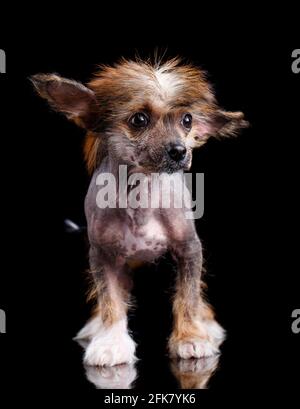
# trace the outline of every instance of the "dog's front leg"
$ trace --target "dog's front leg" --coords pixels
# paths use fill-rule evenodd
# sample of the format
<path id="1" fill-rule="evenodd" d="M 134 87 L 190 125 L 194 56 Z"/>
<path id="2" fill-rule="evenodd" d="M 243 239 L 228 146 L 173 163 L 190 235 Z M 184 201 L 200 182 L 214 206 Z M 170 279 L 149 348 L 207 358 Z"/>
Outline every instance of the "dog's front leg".
<path id="1" fill-rule="evenodd" d="M 94 278 L 96 294 L 98 303 L 94 315 L 77 336 L 77 339 L 86 339 L 89 343 L 85 352 L 84 361 L 86 365 L 111 366 L 124 363 L 133 363 L 135 360 L 135 344 L 128 332 L 127 323 L 127 310 L 129 295 L 129 285 L 125 270 L 124 264 L 118 260 L 113 263 L 103 256 L 100 250 L 92 247 L 90 250 L 90 271 Z"/>
<path id="2" fill-rule="evenodd" d="M 201 289 L 202 253 L 201 243 L 196 236 L 193 240 L 177 241 L 173 246 L 173 254 L 177 262 L 178 272 L 175 294 L 173 305 L 174 324 L 173 331 L 169 340 L 169 352 L 171 357 L 190 358 L 199 358 L 205 356 L 209 356 L 218 353 L 218 348 L 224 338 L 225 333 L 221 326 L 215 321 L 213 312 L 209 305 L 204 300 Z"/>

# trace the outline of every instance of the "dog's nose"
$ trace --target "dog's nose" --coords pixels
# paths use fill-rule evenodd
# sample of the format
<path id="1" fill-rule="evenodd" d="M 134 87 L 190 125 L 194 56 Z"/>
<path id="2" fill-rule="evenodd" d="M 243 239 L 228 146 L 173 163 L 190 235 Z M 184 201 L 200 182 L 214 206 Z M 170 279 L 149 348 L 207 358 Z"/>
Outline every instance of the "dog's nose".
<path id="1" fill-rule="evenodd" d="M 186 149 L 182 144 L 176 143 L 174 144 L 170 144 L 167 150 L 169 155 L 173 160 L 178 162 L 185 158 L 186 153 Z"/>

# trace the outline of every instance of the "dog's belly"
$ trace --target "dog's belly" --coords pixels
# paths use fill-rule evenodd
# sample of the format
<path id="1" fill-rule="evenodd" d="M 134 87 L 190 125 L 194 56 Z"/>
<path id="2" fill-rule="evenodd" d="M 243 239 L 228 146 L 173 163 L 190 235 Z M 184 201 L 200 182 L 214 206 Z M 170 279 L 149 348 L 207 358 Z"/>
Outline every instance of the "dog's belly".
<path id="1" fill-rule="evenodd" d="M 167 236 L 162 225 L 154 218 L 151 218 L 145 225 L 137 227 L 133 229 L 128 226 L 125 227 L 124 239 L 121 247 L 124 248 L 124 253 L 127 260 L 132 262 L 133 260 L 140 261 L 152 261 L 167 251 Z"/>

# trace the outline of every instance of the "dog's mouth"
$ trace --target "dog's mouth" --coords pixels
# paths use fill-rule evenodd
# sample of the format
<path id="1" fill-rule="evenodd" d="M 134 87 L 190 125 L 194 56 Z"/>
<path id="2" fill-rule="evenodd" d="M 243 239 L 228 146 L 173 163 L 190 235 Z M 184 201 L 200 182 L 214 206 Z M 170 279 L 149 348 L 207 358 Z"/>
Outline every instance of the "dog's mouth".
<path id="1" fill-rule="evenodd" d="M 143 168 L 145 172 L 154 173 L 166 173 L 171 174 L 179 171 L 182 170 L 187 171 L 190 167 L 191 162 L 188 158 L 178 162 L 167 160 L 162 160 L 159 164 L 146 162 L 148 163 L 140 163 L 141 168 Z"/>
<path id="2" fill-rule="evenodd" d="M 161 171 L 172 174 L 173 173 L 182 170 L 188 170 L 190 166 L 190 161 L 186 159 L 183 160 L 178 162 L 172 161 L 166 161 L 166 163 L 162 164 L 161 169 Z"/>

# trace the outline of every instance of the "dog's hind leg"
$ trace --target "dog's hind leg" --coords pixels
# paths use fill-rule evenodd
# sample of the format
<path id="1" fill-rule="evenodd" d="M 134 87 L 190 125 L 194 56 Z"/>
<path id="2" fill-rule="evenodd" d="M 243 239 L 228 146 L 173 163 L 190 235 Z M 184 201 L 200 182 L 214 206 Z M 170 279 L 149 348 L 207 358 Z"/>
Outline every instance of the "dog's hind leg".
<path id="1" fill-rule="evenodd" d="M 106 257 L 103 256 L 100 250 L 92 247 L 90 250 L 90 271 L 94 278 L 97 301 L 97 306 L 93 316 L 85 326 L 78 334 L 76 338 L 80 340 L 87 340 L 88 344 L 85 352 L 84 361 L 86 365 L 111 366 L 124 363 L 133 363 L 135 360 L 135 344 L 128 332 L 127 321 L 127 313 L 129 297 L 129 285 L 125 273 L 125 265 L 122 261 L 117 259 L 114 263 L 108 262 Z"/>
<path id="2" fill-rule="evenodd" d="M 219 347 L 225 336 L 225 332 L 219 324 L 215 321 L 213 312 L 211 308 L 205 301 L 202 294 L 201 272 L 202 270 L 202 252 L 200 240 L 196 238 L 192 240 L 182 241 L 174 246 L 173 252 L 177 261 L 178 269 L 178 274 L 175 295 L 173 305 L 174 324 L 173 331 L 169 340 L 169 352 L 171 357 L 190 358 L 199 358 L 213 355 L 219 351 Z"/>

